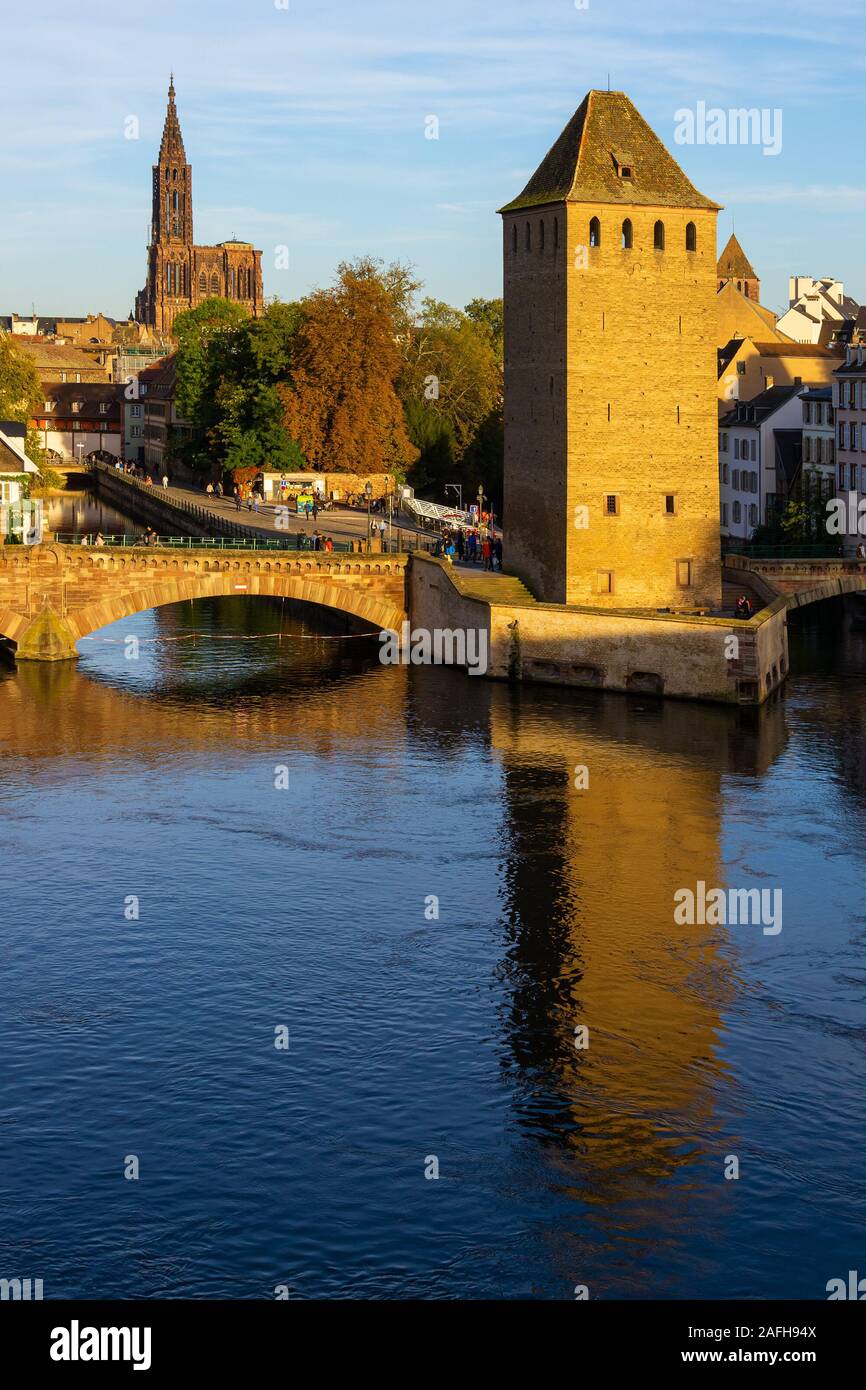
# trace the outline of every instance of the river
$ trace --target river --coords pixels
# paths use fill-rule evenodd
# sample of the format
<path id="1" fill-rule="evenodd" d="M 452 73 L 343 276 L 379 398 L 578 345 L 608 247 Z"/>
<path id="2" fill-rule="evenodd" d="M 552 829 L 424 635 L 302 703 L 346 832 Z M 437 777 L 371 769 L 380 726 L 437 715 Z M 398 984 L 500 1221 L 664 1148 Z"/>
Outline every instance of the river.
<path id="1" fill-rule="evenodd" d="M 291 1297 L 569 1298 L 583 1284 L 592 1298 L 824 1298 L 827 1280 L 862 1266 L 864 1088 L 864 679 L 866 642 L 827 604 L 792 631 L 792 674 L 784 695 L 759 712 L 496 684 L 446 671 L 380 667 L 375 643 L 350 637 L 320 610 L 232 597 L 147 612 L 83 641 L 78 668 L 30 665 L 0 672 L 0 880 L 3 932 L 0 1275 L 43 1278 L 45 1297 Z M 673 894 L 696 882 L 783 890 L 783 930 L 674 923 Z"/>

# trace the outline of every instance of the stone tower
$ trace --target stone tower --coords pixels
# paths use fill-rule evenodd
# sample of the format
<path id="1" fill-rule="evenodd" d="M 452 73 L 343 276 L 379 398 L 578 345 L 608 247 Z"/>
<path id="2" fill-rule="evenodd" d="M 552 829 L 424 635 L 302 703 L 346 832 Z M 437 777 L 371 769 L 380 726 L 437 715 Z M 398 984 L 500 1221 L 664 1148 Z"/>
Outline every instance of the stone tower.
<path id="1" fill-rule="evenodd" d="M 210 295 L 239 301 L 251 315 L 263 311 L 261 252 L 245 241 L 230 240 L 211 247 L 193 245 L 192 167 L 187 161 L 175 100 L 173 74 L 168 91 L 168 104 L 157 164 L 153 166 L 151 231 L 147 255 L 147 282 L 136 298 L 135 320 L 170 336 L 176 314 L 194 307 Z"/>
<path id="2" fill-rule="evenodd" d="M 697 191 L 624 93 L 591 90 L 518 199 L 504 207 L 506 562 L 542 601 L 611 608 L 718 607 L 721 596 L 716 385 L 716 204 Z"/>
<path id="3" fill-rule="evenodd" d="M 717 288 L 722 289 L 726 283 L 731 282 L 747 299 L 760 303 L 760 281 L 733 232 L 717 262 Z"/>

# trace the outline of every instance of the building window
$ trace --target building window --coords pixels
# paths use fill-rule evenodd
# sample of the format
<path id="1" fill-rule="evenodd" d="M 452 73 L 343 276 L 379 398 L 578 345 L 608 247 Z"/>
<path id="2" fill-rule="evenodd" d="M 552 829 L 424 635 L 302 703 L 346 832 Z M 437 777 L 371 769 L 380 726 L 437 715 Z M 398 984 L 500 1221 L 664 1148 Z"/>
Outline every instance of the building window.
<path id="1" fill-rule="evenodd" d="M 689 222 L 686 227 L 685 240 L 686 250 L 689 252 L 695 252 L 697 248 L 697 240 L 696 227 L 693 222 Z"/>
<path id="2" fill-rule="evenodd" d="M 666 515 L 674 515 L 676 512 L 675 495 L 667 494 L 664 499 L 664 511 Z"/>
<path id="3" fill-rule="evenodd" d="M 104 401 L 99 404 L 99 414 L 103 415 L 107 414 L 107 405 Z"/>
<path id="4" fill-rule="evenodd" d="M 614 591 L 614 572 L 610 571 L 600 570 L 597 571 L 596 588 L 598 593 L 612 594 Z"/>
<path id="5" fill-rule="evenodd" d="M 665 250 L 665 229 L 663 221 L 659 220 L 655 222 L 654 231 L 654 249 L 660 251 Z"/>
<path id="6" fill-rule="evenodd" d="M 622 225 L 622 249 L 632 249 L 633 245 L 633 228 L 631 220 L 626 218 Z"/>
<path id="7" fill-rule="evenodd" d="M 749 524 L 754 528 L 757 524 L 757 508 L 755 504 L 751 504 L 749 508 Z"/>
<path id="8" fill-rule="evenodd" d="M 735 437 L 734 442 L 734 459 L 737 460 L 740 458 L 740 441 L 738 437 Z"/>
<path id="9" fill-rule="evenodd" d="M 589 227 L 589 247 L 599 247 L 601 244 L 601 233 L 600 222 L 597 217 L 593 217 L 590 222 Z"/>
<path id="10" fill-rule="evenodd" d="M 531 229 L 529 221 L 525 225 L 525 247 L 526 251 L 531 251 Z"/>
<path id="11" fill-rule="evenodd" d="M 60 371 L 60 379 L 61 383 L 65 383 L 67 380 L 67 373 L 64 371 Z"/>
<path id="12" fill-rule="evenodd" d="M 677 587 L 686 588 L 691 587 L 692 583 L 692 563 L 690 560 L 682 559 L 676 562 Z"/>
<path id="13" fill-rule="evenodd" d="M 518 248 L 518 233 L 516 223 L 512 227 L 512 253 L 516 255 Z"/>
<path id="14" fill-rule="evenodd" d="M 542 218 L 539 222 L 539 249 L 543 254 L 545 247 L 545 224 Z M 242 277 L 244 277 L 244 272 L 241 272 Z"/>
<path id="15" fill-rule="evenodd" d="M 555 216 L 553 223 L 553 242 L 555 251 L 559 249 L 559 227 L 558 218 Z"/>
<path id="16" fill-rule="evenodd" d="M 618 495 L 605 495 L 604 502 L 604 507 L 605 515 L 611 516 L 620 514 L 620 499 Z"/>
<path id="17" fill-rule="evenodd" d="M 43 405 L 44 411 L 50 413 L 53 409 L 53 402 L 49 400 L 44 400 Z"/>
<path id="18" fill-rule="evenodd" d="M 726 502 L 721 504 L 721 522 L 724 527 L 728 527 L 728 505 Z"/>
<path id="19" fill-rule="evenodd" d="M 733 522 L 736 524 L 740 522 L 741 518 L 741 503 L 738 501 L 734 501 L 732 507 Z"/>
<path id="20" fill-rule="evenodd" d="M 732 479 L 732 485 L 735 490 L 739 490 L 740 484 L 740 469 L 733 470 Z"/>
<path id="21" fill-rule="evenodd" d="M 839 485 L 840 489 L 844 489 L 846 485 L 846 466 L 844 463 L 840 463 L 838 468 L 839 478 Z"/>
<path id="22" fill-rule="evenodd" d="M 722 432 L 720 436 L 720 448 L 721 452 L 728 452 L 728 437 L 727 433 Z"/>
<path id="23" fill-rule="evenodd" d="M 727 484 L 729 480 L 729 466 L 726 461 L 722 466 L 722 482 Z"/>
<path id="24" fill-rule="evenodd" d="M 736 363 L 738 375 L 745 375 L 746 371 L 746 362 L 741 360 Z"/>

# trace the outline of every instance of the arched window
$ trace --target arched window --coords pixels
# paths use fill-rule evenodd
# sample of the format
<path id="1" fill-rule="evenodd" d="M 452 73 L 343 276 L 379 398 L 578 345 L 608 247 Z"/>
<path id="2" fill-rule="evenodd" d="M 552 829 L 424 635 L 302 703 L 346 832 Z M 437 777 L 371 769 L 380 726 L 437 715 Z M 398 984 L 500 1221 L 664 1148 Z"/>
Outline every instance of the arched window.
<path id="1" fill-rule="evenodd" d="M 173 208 L 176 213 L 179 209 L 179 197 L 176 189 L 173 193 L 172 198 Z"/>
<path id="2" fill-rule="evenodd" d="M 177 183 L 178 173 L 177 169 L 175 169 L 172 174 L 172 178 L 175 183 L 176 181 Z"/>
<path id="3" fill-rule="evenodd" d="M 601 231 L 600 222 L 597 217 L 593 217 L 590 222 L 589 227 L 589 247 L 599 247 L 601 243 Z"/>
<path id="4" fill-rule="evenodd" d="M 518 248 L 518 230 L 515 222 L 512 228 L 512 252 L 516 255 Z"/>
<path id="5" fill-rule="evenodd" d="M 697 248 L 697 238 L 696 227 L 693 222 L 688 222 L 686 229 L 685 240 L 686 250 L 690 252 L 695 252 Z"/>
<path id="6" fill-rule="evenodd" d="M 633 245 L 633 228 L 631 220 L 627 218 L 623 221 L 622 228 L 622 249 L 632 249 Z"/>
<path id="7" fill-rule="evenodd" d="M 553 237 L 554 251 L 559 250 L 559 227 L 558 218 L 555 217 L 553 224 Z"/>
<path id="8" fill-rule="evenodd" d="M 545 225 L 543 219 L 539 221 L 539 248 L 542 253 L 545 248 Z"/>
<path id="9" fill-rule="evenodd" d="M 202 270 L 199 276 L 199 293 L 205 297 L 207 294 L 208 284 L 206 271 Z"/>
<path id="10" fill-rule="evenodd" d="M 235 298 L 235 271 L 233 267 L 229 271 L 229 298 Z"/>
<path id="11" fill-rule="evenodd" d="M 654 249 L 661 251 L 665 250 L 665 230 L 663 221 L 659 220 L 655 222 L 654 231 Z"/>
<path id="12" fill-rule="evenodd" d="M 527 221 L 525 228 L 525 249 L 530 252 L 531 249 L 531 227 L 529 222 Z"/>
<path id="13" fill-rule="evenodd" d="M 219 278 L 215 270 L 211 276 L 211 294 L 217 296 L 220 292 Z"/>
<path id="14" fill-rule="evenodd" d="M 167 168 L 165 171 L 165 182 L 168 183 L 170 179 L 170 172 Z"/>

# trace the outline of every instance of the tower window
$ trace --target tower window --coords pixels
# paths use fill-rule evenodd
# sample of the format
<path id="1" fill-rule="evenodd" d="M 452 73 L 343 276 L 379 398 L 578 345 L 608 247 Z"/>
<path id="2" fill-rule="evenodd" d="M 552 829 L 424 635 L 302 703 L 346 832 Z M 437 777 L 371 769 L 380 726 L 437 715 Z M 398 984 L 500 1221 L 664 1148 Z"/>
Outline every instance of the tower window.
<path id="1" fill-rule="evenodd" d="M 599 247 L 601 244 L 601 231 L 600 222 L 597 217 L 593 217 L 590 222 L 589 227 L 589 247 Z"/>
<path id="2" fill-rule="evenodd" d="M 214 271 L 211 276 L 211 295 L 219 295 L 220 289 L 218 274 Z"/>
<path id="3" fill-rule="evenodd" d="M 518 248 L 518 233 L 516 224 L 514 224 L 512 228 L 512 252 L 516 255 Z"/>
<path id="4" fill-rule="evenodd" d="M 675 495 L 667 494 L 664 499 L 664 510 L 666 515 L 674 515 L 676 512 L 676 502 Z"/>
<path id="5" fill-rule="evenodd" d="M 614 590 L 614 581 L 615 577 L 613 571 L 598 570 L 596 578 L 596 592 L 601 593 L 613 594 Z"/>
<path id="6" fill-rule="evenodd" d="M 677 560 L 676 564 L 677 586 L 681 588 L 687 588 L 692 586 L 692 564 L 690 560 Z"/>
<path id="7" fill-rule="evenodd" d="M 654 249 L 662 252 L 665 248 L 665 230 L 664 223 L 660 220 L 655 222 L 654 231 Z"/>
<path id="8" fill-rule="evenodd" d="M 697 248 L 697 238 L 696 227 L 693 222 L 688 222 L 686 229 L 685 240 L 686 250 L 689 252 L 695 252 Z"/>
<path id="9" fill-rule="evenodd" d="M 539 225 L 539 237 L 540 251 L 543 252 L 545 248 L 545 225 L 543 220 L 540 220 Z"/>
<path id="10" fill-rule="evenodd" d="M 553 224 L 553 242 L 555 252 L 559 247 L 559 227 L 558 218 L 555 217 Z"/>
<path id="11" fill-rule="evenodd" d="M 633 245 L 633 228 L 631 220 L 626 218 L 622 225 L 622 249 L 632 249 Z"/>
<path id="12" fill-rule="evenodd" d="M 531 227 L 528 221 L 525 226 L 525 249 L 530 252 L 531 249 Z"/>
<path id="13" fill-rule="evenodd" d="M 604 502 L 604 507 L 605 515 L 614 516 L 620 514 L 620 499 L 618 495 L 610 495 L 605 495 Z"/>
<path id="14" fill-rule="evenodd" d="M 199 294 L 207 296 L 207 276 L 205 271 L 201 271 L 199 277 Z"/>

